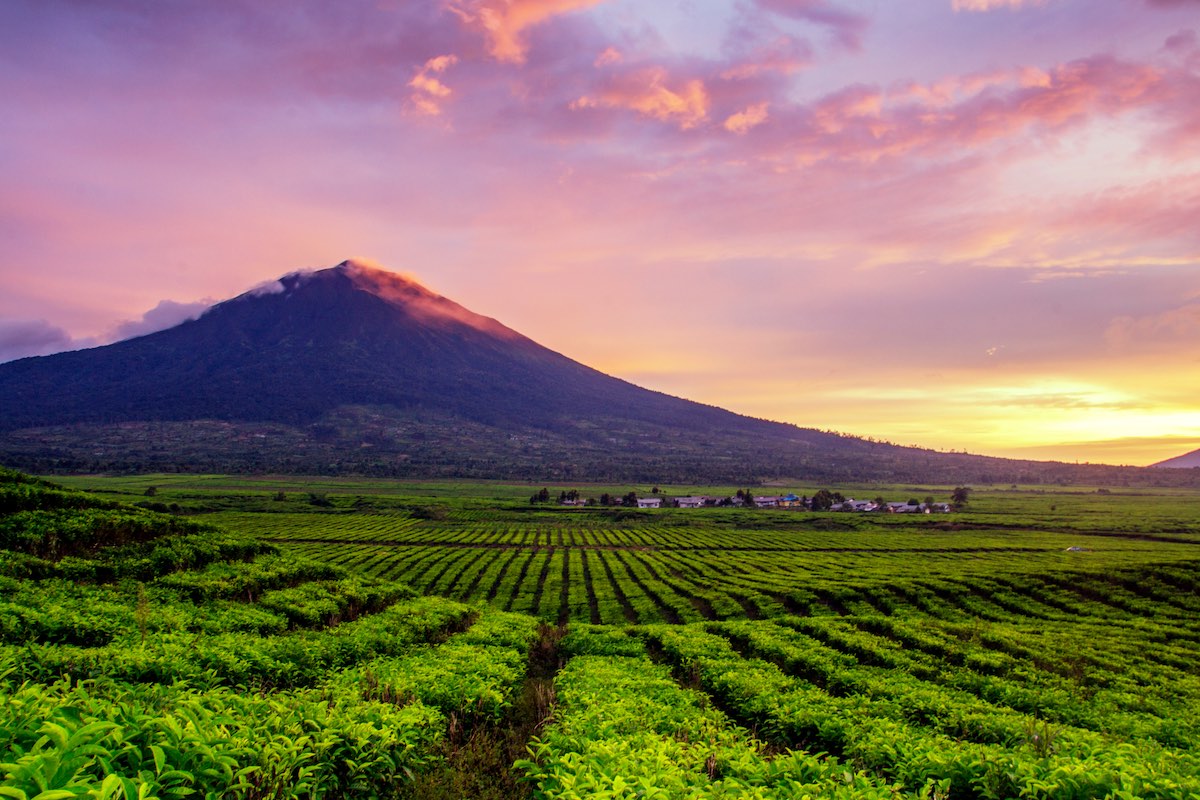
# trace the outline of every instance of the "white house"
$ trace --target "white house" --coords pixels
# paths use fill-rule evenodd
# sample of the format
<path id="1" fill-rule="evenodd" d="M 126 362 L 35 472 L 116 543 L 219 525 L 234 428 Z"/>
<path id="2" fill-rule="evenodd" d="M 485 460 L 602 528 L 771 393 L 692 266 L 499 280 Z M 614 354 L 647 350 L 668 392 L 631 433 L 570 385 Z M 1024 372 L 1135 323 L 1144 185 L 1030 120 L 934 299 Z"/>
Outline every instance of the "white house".
<path id="1" fill-rule="evenodd" d="M 700 496 L 691 496 L 689 497 L 676 497 L 675 500 L 676 505 L 680 508 L 702 508 L 705 504 L 705 498 Z"/>
<path id="2" fill-rule="evenodd" d="M 660 508 L 662 504 L 662 498 L 658 497 L 649 497 L 645 498 L 638 498 L 637 503 L 639 508 Z"/>
<path id="3" fill-rule="evenodd" d="M 756 506 L 760 508 L 775 507 L 779 505 L 780 496 L 755 496 L 753 499 Z"/>

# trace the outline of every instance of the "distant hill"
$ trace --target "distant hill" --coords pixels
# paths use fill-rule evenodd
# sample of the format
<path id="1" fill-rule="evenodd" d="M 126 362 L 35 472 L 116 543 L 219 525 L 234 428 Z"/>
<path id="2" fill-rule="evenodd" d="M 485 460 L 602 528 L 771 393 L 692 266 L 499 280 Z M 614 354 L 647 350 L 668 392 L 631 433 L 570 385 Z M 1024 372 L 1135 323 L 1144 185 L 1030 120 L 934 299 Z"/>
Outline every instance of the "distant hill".
<path id="1" fill-rule="evenodd" d="M 1200 467 L 1200 450 L 1197 450 L 1150 465 L 1154 468 L 1179 468 L 1183 469 Z"/>
<path id="2" fill-rule="evenodd" d="M 635 386 L 578 363 L 399 275 L 352 261 L 327 270 L 292 274 L 211 308 L 200 317 L 160 332 L 97 348 L 0 364 L 0 461 L 34 471 L 156 470 L 367 474 L 405 476 L 739 483 L 778 479 L 970 482 L 1085 481 L 1112 483 L 1164 480 L 1163 472 L 1008 460 L 907 448 L 752 418 Z"/>

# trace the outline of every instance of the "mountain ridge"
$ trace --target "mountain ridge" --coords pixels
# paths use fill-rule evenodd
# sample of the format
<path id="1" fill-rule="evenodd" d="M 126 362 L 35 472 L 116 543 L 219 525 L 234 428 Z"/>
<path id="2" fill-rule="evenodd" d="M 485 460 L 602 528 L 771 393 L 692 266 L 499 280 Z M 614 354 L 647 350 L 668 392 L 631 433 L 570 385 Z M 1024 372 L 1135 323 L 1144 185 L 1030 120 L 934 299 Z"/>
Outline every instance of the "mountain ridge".
<path id="1" fill-rule="evenodd" d="M 1150 468 L 1179 469 L 1185 469 L 1200 468 L 1200 448 L 1150 465 Z"/>
<path id="2" fill-rule="evenodd" d="M 0 363 L 0 459 L 36 471 L 159 470 L 349 472 L 380 475 L 746 482 L 780 478 L 1038 482 L 1088 473 L 1098 478 L 1120 468 L 1092 470 L 907 448 L 750 417 L 643 388 L 595 370 L 393 272 L 356 259 L 324 270 L 291 273 L 209 308 L 197 318 L 168 329 L 102 347 Z"/>

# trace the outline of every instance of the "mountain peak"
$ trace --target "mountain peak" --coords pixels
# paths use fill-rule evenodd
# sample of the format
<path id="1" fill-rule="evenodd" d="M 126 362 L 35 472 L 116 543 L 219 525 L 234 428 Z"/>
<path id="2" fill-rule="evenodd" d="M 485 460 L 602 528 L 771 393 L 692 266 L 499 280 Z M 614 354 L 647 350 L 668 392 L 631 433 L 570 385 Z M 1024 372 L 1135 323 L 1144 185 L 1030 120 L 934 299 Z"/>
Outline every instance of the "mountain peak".
<path id="1" fill-rule="evenodd" d="M 395 272 L 369 259 L 354 258 L 345 260 L 333 267 L 314 270 L 307 269 L 288 273 L 275 280 L 265 282 L 220 306 L 272 295 L 290 295 L 296 292 L 314 293 L 349 291 L 362 292 L 383 301 L 421 325 L 444 330 L 460 329 L 464 326 L 487 335 L 509 341 L 528 341 L 525 337 L 492 318 L 478 314 L 427 288 L 411 275 Z"/>
<path id="2" fill-rule="evenodd" d="M 345 276 L 356 289 L 375 296 L 400 309 L 424 324 L 439 327 L 451 327 L 463 325 L 488 334 L 506 339 L 520 339 L 525 338 L 493 319 L 473 312 L 453 301 L 428 289 L 412 276 L 391 271 L 373 261 L 358 258 L 345 260 L 330 270 Z"/>
<path id="3" fill-rule="evenodd" d="M 404 305 L 434 302 L 438 300 L 452 302 L 427 288 L 411 275 L 393 271 L 376 262 L 365 259 L 347 259 L 331 269 L 332 273 L 344 276 L 357 288 L 399 305 Z"/>

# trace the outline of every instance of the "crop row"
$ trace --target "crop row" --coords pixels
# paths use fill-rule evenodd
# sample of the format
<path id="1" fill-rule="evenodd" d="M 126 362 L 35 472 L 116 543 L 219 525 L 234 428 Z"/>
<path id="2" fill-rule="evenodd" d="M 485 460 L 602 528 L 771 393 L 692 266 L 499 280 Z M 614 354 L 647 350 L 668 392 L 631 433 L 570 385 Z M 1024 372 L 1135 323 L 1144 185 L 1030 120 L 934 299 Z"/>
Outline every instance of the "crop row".
<path id="1" fill-rule="evenodd" d="M 328 627 L 378 612 L 397 601 L 415 596 L 415 592 L 406 585 L 346 572 L 330 564 L 283 556 L 264 556 L 254 561 L 212 564 L 200 570 L 167 574 L 150 583 L 87 584 L 55 578 L 35 581 L 0 578 L 0 643 L 18 644 L 27 642 L 98 647 L 118 642 L 126 647 L 145 643 L 147 636 L 168 632 L 216 633 L 233 632 L 273 634 L 296 628 Z"/>
<path id="2" fill-rule="evenodd" d="M 415 702 L 403 707 L 391 703 L 365 702 L 357 691 L 325 688 L 293 690 L 263 695 L 218 688 L 199 690 L 180 685 L 152 686 L 64 679 L 47 685 L 0 685 L 0 747 L 6 775 L 0 790 L 8 797 L 182 798 L 186 797 L 291 798 L 378 792 L 378 786 L 396 782 L 428 761 L 445 723 L 438 711 Z"/>
<path id="3" fill-rule="evenodd" d="M 466 626 L 477 612 L 470 606 L 437 597 L 424 597 L 395 604 L 385 610 L 326 630 L 299 630 L 268 637 L 246 632 L 198 633 L 172 630 L 153 632 L 140 642 L 123 640 L 96 647 L 28 642 L 24 645 L 0 644 L 0 657 L 13 659 L 17 677 L 44 682 L 62 674 L 85 678 L 106 677 L 124 681 L 170 683 L 181 679 L 205 686 L 249 686 L 267 688 L 316 685 L 329 670 L 349 667 L 369 658 L 403 653 L 417 643 L 437 641 Z"/>
<path id="4" fill-rule="evenodd" d="M 129 684 L 106 678 L 90 680 L 60 679 L 43 685 L 13 682 L 18 666 L 9 660 L 0 683 L 0 756 L 5 774 L 0 793 L 11 798 L 180 798 L 196 796 L 257 799 L 338 796 L 390 796 L 416 772 L 435 765 L 442 757 L 441 742 L 465 723 L 495 721 L 503 711 L 524 674 L 525 655 L 537 634 L 535 619 L 487 611 L 475 626 L 442 645 L 364 662 L 349 670 L 332 672 L 312 687 L 260 693 L 218 687 L 190 688 L 185 684 Z"/>
<path id="5" fill-rule="evenodd" d="M 538 634 L 537 619 L 528 616 L 488 610 L 471 628 L 450 638 L 444 644 L 422 648 L 402 656 L 375 659 L 343 672 L 335 679 L 339 683 L 359 686 L 365 699 L 405 705 L 415 699 L 457 719 L 456 724 L 498 724 L 525 675 L 529 651 Z"/>
<path id="6" fill-rule="evenodd" d="M 1193 618 L 1200 609 L 1195 562 L 1102 571 L 999 571 L 986 575 L 939 576 L 935 568 L 920 576 L 894 575 L 882 560 L 869 571 L 856 571 L 853 559 L 837 570 L 787 570 L 787 556 L 775 554 L 763 564 L 746 553 L 718 555 L 682 550 L 667 551 L 560 548 L 391 547 L 302 543 L 288 545 L 293 552 L 367 574 L 408 583 L 421 590 L 467 601 L 484 601 L 504 609 L 534 614 L 550 621 L 584 621 L 596 624 L 672 622 L 772 617 L 787 613 L 866 616 L 923 615 L 950 622 L 1069 621 L 1082 616 L 1120 620 Z"/>
<path id="7" fill-rule="evenodd" d="M 872 558 L 888 559 L 899 553 L 914 553 L 964 562 L 980 557 L 1003 564 L 1032 559 L 1045 568 L 1058 565 L 1069 547 L 1079 547 L 1088 552 L 1087 560 L 1109 566 L 1153 552 L 1189 559 L 1186 536 L 1171 534 L 1148 539 L 1111 530 L 1049 530 L 1032 520 L 1023 528 L 1019 519 L 963 519 L 946 520 L 873 517 L 869 524 L 858 515 L 754 514 L 748 516 L 679 512 L 669 518 L 643 512 L 624 522 L 565 513 L 508 522 L 502 509 L 488 509 L 464 519 L 460 511 L 451 511 L 446 519 L 419 519 L 404 513 L 219 513 L 209 517 L 222 526 L 270 540 L 432 546 L 685 550 L 711 555 L 744 553 L 761 558 L 774 554 L 802 553 L 812 557 L 811 562 L 818 571 L 831 561 L 829 556 L 855 555 L 869 564 Z"/>
<path id="8" fill-rule="evenodd" d="M 517 764 L 536 785 L 535 796 L 547 800 L 572 800 L 584 798 L 642 798 L 663 800 L 685 798 L 790 798 L 810 796 L 864 800 L 895 797 L 889 785 L 828 758 L 793 752 L 768 757 L 761 744 L 711 706 L 702 694 L 679 686 L 666 668 L 651 662 L 644 653 L 629 655 L 576 655 L 556 677 L 557 706 L 553 722 L 530 746 L 531 758 Z M 628 645 L 617 643 L 618 652 L 629 653 Z M 605 636 L 600 642 L 600 650 L 611 644 Z"/>
<path id="9" fill-rule="evenodd" d="M 1200 686 L 1195 679 L 1177 674 L 1158 675 L 1153 682 L 1132 687 L 1116 685 L 1124 670 L 1108 674 L 1113 683 L 1086 696 L 1072 679 L 1051 670 L 1058 665 L 1043 661 L 1050 651 L 1044 646 L 1021 660 L 1009 659 L 1007 675 L 991 674 L 998 663 L 985 648 L 967 649 L 961 666 L 946 662 L 907 660 L 905 651 L 889 649 L 870 633 L 829 624 L 841 621 L 791 618 L 777 624 L 736 622 L 716 624 L 709 629 L 730 638 L 743 653 L 769 660 L 832 695 L 866 697 L 898 717 L 964 740 L 1011 745 L 1024 740 L 1040 723 L 1053 724 L 1058 747 L 1063 750 L 1076 741 L 1095 748 L 1098 734 L 1145 740 L 1186 747 L 1196 740 L 1194 690 Z M 1169 704 L 1158 709 L 1157 726 L 1149 726 L 1135 699 L 1160 692 L 1175 693 Z"/>
<path id="10" fill-rule="evenodd" d="M 1035 718 L 1024 719 L 1010 711 L 964 701 L 954 692 L 897 677 L 894 687 L 847 663 L 806 654 L 804 645 L 767 632 L 750 646 L 750 658 L 737 653 L 726 638 L 689 626 L 661 626 L 645 630 L 651 641 L 680 672 L 695 679 L 726 708 L 780 745 L 826 751 L 877 773 L 915 793 L 931 785 L 946 786 L 952 796 L 993 799 L 1014 797 L 1077 798 L 1112 796 L 1176 798 L 1200 791 L 1200 759 L 1191 753 L 1140 744 L 1134 748 L 1086 731 L 1057 729 Z M 817 674 L 829 686 L 843 674 L 847 683 L 840 694 L 832 693 L 798 675 Z M 771 654 L 773 661 L 752 657 L 755 652 Z M 778 665 L 800 665 L 792 675 Z"/>

